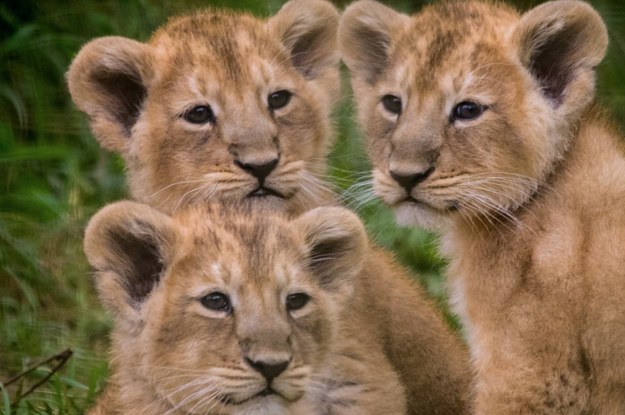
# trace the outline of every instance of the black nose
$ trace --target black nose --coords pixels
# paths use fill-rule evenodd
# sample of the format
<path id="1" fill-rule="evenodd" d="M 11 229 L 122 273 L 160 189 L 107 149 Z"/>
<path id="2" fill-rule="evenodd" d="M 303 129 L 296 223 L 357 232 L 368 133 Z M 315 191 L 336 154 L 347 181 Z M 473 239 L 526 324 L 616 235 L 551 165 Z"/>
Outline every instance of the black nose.
<path id="1" fill-rule="evenodd" d="M 398 173 L 390 170 L 391 177 L 410 194 L 413 188 L 418 184 L 426 180 L 429 175 L 433 172 L 434 168 L 433 165 L 426 170 L 421 172 L 405 174 L 406 173 Z"/>
<path id="2" fill-rule="evenodd" d="M 274 169 L 277 165 L 279 160 L 276 158 L 267 162 L 253 163 L 245 163 L 235 160 L 235 164 L 239 167 L 245 171 L 258 179 L 262 183 L 265 179 Z"/>
<path id="3" fill-rule="evenodd" d="M 289 361 L 286 361 L 275 363 L 274 362 L 270 363 L 259 361 L 254 361 L 250 359 L 246 359 L 248 364 L 253 368 L 264 376 L 269 384 L 271 384 L 272 380 L 276 377 L 280 375 L 289 365 Z"/>

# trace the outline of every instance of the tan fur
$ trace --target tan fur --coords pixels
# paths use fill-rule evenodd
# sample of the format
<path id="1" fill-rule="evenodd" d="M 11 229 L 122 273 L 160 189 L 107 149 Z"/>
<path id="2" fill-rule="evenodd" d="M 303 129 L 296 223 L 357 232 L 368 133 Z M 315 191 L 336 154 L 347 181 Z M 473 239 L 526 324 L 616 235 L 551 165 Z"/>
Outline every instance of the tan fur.
<path id="1" fill-rule="evenodd" d="M 280 310 L 266 308 L 279 301 L 270 294 L 305 287 L 318 306 L 315 323 L 305 326 L 292 349 L 292 360 L 305 359 L 294 373 L 305 374 L 305 379 L 284 387 L 291 398 L 304 393 L 303 399 L 288 403 L 279 399 L 236 409 L 215 404 L 216 413 L 257 414 L 309 414 L 464 414 L 468 379 L 467 358 L 458 341 L 451 335 L 432 305 L 423 300 L 423 293 L 386 253 L 366 244 L 364 229 L 353 213 L 341 208 L 317 208 L 290 222 L 270 210 L 254 206 L 236 212 L 232 207 L 211 205 L 183 210 L 172 218 L 136 202 L 119 202 L 103 209 L 91 221 L 85 236 L 85 252 L 96 273 L 96 281 L 102 302 L 116 316 L 113 337 L 112 373 L 109 383 L 92 414 L 143 413 L 164 413 L 172 408 L 162 401 L 163 393 L 160 377 L 173 379 L 168 391 L 196 378 L 203 365 L 233 365 L 242 370 L 240 360 L 236 337 L 253 328 L 262 338 L 280 338 Z M 238 329 L 208 322 L 206 328 L 200 327 L 180 297 L 190 300 L 192 292 L 207 294 L 200 286 L 212 287 L 231 296 L 236 304 L 254 304 L 235 312 Z M 405 343 L 392 343 L 388 334 L 405 330 Z M 319 280 L 311 284 L 306 265 L 314 264 L 311 273 Z M 189 389 L 178 398 L 179 402 L 197 389 Z M 159 280 L 153 295 L 144 292 Z M 404 390 L 415 391 L 413 396 L 404 396 Z M 246 390 L 259 391 L 256 384 Z"/>
<path id="2" fill-rule="evenodd" d="M 187 210 L 170 217 L 137 202 L 119 202 L 105 208 L 94 216 L 86 232 L 85 251 L 96 272 L 96 280 L 102 301 L 115 315 L 111 380 L 107 390 L 91 414 L 283 414 L 406 414 L 406 403 L 399 379 L 383 352 L 383 327 L 375 309 L 370 306 L 370 298 L 376 295 L 367 281 L 371 277 L 359 267 L 367 262 L 368 249 L 363 226 L 354 214 L 342 208 L 318 208 L 290 221 L 269 211 L 256 209 L 236 212 L 226 206 L 205 206 Z M 202 305 L 201 298 L 215 292 L 225 294 L 232 305 L 232 310 L 213 310 Z M 260 363 L 289 365 L 272 380 L 267 380 L 252 365 Z M 287 309 L 287 296 L 304 293 L 311 298 L 301 309 Z M 269 387 L 276 393 L 266 396 L 257 395 Z M 157 274 L 149 273 L 160 263 Z"/>
<path id="3" fill-rule="evenodd" d="M 149 42 L 143 43 L 120 37 L 105 37 L 94 40 L 84 46 L 74 60 L 67 75 L 71 95 L 78 108 L 88 114 L 94 134 L 103 147 L 121 154 L 126 163 L 131 194 L 134 198 L 170 212 L 182 206 L 212 199 L 241 199 L 261 186 L 284 197 L 264 197 L 266 203 L 300 212 L 332 199 L 332 194 L 320 180 L 325 174 L 325 159 L 331 143 L 330 113 L 339 91 L 338 56 L 336 45 L 337 10 L 326 1 L 294 0 L 285 5 L 277 15 L 265 21 L 247 15 L 218 10 L 209 10 L 173 19 L 153 35 Z M 196 124 L 186 121 L 183 114 L 200 105 L 211 106 L 215 121 Z M 277 165 L 262 183 L 242 166 L 264 164 L 277 159 Z M 287 106 L 271 111 L 268 102 L 270 94 L 286 89 L 293 94 Z"/>
<path id="4" fill-rule="evenodd" d="M 247 15 L 236 15 L 221 11 L 211 11 L 174 19 L 145 44 L 117 37 L 97 39 L 87 44 L 77 56 L 68 73 L 70 91 L 78 107 L 89 115 L 93 132 L 104 147 L 121 153 L 126 161 L 131 192 L 134 198 L 170 213 L 189 205 L 204 203 L 211 200 L 251 201 L 257 205 L 295 213 L 328 203 L 334 198 L 323 178 L 330 135 L 329 111 L 338 92 L 338 55 L 335 41 L 338 12 L 324 1 L 296 0 L 287 3 L 277 15 L 264 22 Z M 465 406 L 469 376 L 468 354 L 456 335 L 450 332 L 440 314 L 389 255 L 376 249 L 368 260 L 376 295 L 369 299 L 384 325 L 385 351 L 407 392 L 410 414 L 459 414 Z M 238 166 L 236 162 L 271 159 L 278 148 L 280 162 L 264 183 L 285 197 L 248 197 L 259 185 L 258 181 Z M 199 127 L 183 120 L 184 110 L 199 104 L 210 104 L 215 111 L 216 123 Z M 295 93 L 287 106 L 271 115 L 267 108 L 267 94 L 280 89 L 290 89 Z M 128 103 L 141 105 L 136 113 Z M 148 93 L 144 100 L 139 99 L 143 90 Z M 123 85 L 121 92 L 114 85 Z"/>
<path id="5" fill-rule="evenodd" d="M 595 71 L 607 48 L 607 32 L 599 15 L 584 2 L 565 0 L 546 3 L 521 15 L 501 4 L 472 2 L 440 3 L 410 18 L 371 2 L 357 2 L 345 14 L 339 28 L 339 41 L 352 74 L 361 122 L 368 136 L 377 194 L 396 210 L 398 221 L 435 227 L 443 231 L 443 252 L 451 258 L 449 277 L 458 312 L 464 317 L 477 372 L 475 414 L 625 414 L 625 256 L 620 248 L 625 237 L 625 156 L 622 137 L 593 104 Z M 480 116 L 470 119 L 450 117 L 455 105 L 468 99 L 488 106 Z M 386 110 L 379 99 L 385 94 L 401 95 L 404 110 L 398 117 Z M 346 46 L 355 44 L 361 35 L 379 42 L 381 52 L 373 55 Z M 372 74 L 363 60 L 383 59 L 382 69 Z M 413 187 L 400 185 L 397 177 L 420 174 Z M 384 18 L 376 21 L 376 7 Z"/>

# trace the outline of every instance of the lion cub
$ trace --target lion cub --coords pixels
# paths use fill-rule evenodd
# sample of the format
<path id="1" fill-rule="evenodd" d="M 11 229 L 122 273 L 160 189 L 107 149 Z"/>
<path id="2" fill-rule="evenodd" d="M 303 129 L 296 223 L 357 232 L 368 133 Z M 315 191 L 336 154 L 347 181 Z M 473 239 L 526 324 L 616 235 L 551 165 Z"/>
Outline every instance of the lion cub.
<path id="1" fill-rule="evenodd" d="M 182 206 L 217 199 L 263 198 L 265 203 L 296 213 L 332 201 L 333 195 L 321 179 L 325 176 L 326 158 L 332 143 L 330 113 L 340 90 L 336 36 L 339 14 L 330 3 L 319 0 L 295 0 L 288 3 L 275 16 L 264 21 L 247 14 L 211 9 L 172 19 L 157 31 L 147 43 L 116 36 L 95 39 L 84 46 L 74 60 L 67 75 L 69 89 L 76 106 L 88 115 L 93 133 L 102 147 L 121 154 L 125 161 L 131 195 L 135 199 L 170 212 Z"/>
<path id="2" fill-rule="evenodd" d="M 213 10 L 176 18 L 157 31 L 148 44 L 118 37 L 99 38 L 85 45 L 76 57 L 68 73 L 69 88 L 76 105 L 89 115 L 93 132 L 102 146 L 122 154 L 126 162 L 131 195 L 136 199 L 170 214 L 189 205 L 202 205 L 212 200 L 247 202 L 294 214 L 332 202 L 333 196 L 323 178 L 331 135 L 330 110 L 339 90 L 337 31 L 339 14 L 330 3 L 319 0 L 291 0 L 273 17 L 264 22 L 249 15 Z M 384 319 L 384 349 L 406 390 L 409 414 L 459 414 L 466 408 L 466 394 L 470 376 L 468 352 L 455 334 L 450 331 L 440 313 L 389 255 L 376 248 L 369 253 L 370 272 L 381 276 L 368 282 L 376 294 L 368 299 L 378 319 Z"/>
<path id="3" fill-rule="evenodd" d="M 521 15 L 500 3 L 462 2 L 436 4 L 409 18 L 371 1 L 356 2 L 343 14 L 338 40 L 345 60 L 352 73 L 360 120 L 369 138 L 368 150 L 373 163 L 376 193 L 394 209 L 400 222 L 443 229 L 443 252 L 451 258 L 449 277 L 458 312 L 465 320 L 477 372 L 475 412 L 481 414 L 625 414 L 625 218 L 625 139 L 593 103 L 596 67 L 605 55 L 608 37 L 600 16 L 587 4 L 571 0 L 547 2 Z"/>
<path id="4" fill-rule="evenodd" d="M 96 283 L 102 302 L 114 315 L 112 373 L 109 386 L 91 414 L 320 414 L 406 414 L 404 390 L 383 351 L 382 323 L 370 300 L 375 295 L 368 280 L 379 277 L 367 271 L 369 250 L 363 225 L 355 215 L 344 208 L 316 208 L 293 220 L 259 208 L 235 210 L 227 206 L 202 206 L 179 211 L 172 218 L 148 206 L 128 201 L 108 205 L 93 217 L 85 233 L 85 252 L 96 273 Z"/>

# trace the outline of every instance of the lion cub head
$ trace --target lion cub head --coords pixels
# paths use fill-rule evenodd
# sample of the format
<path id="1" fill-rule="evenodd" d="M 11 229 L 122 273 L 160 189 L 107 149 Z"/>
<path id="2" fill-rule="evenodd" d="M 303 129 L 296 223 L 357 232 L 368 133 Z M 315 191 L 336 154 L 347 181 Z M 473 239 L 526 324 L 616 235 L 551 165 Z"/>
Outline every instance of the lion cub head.
<path id="1" fill-rule="evenodd" d="M 297 211 L 317 205 L 331 194 L 318 179 L 325 173 L 325 157 L 329 149 L 331 132 L 329 115 L 339 90 L 337 38 L 338 11 L 324 0 L 291 0 L 274 16 L 266 21 L 244 14 L 211 10 L 173 19 L 155 33 L 148 43 L 143 43 L 121 37 L 105 37 L 94 40 L 84 46 L 74 60 L 67 74 L 70 93 L 78 108 L 88 115 L 95 136 L 104 148 L 120 153 L 125 158 L 131 195 L 136 199 L 168 211 L 187 204 L 216 198 L 235 200 L 248 198 Z"/>
<path id="2" fill-rule="evenodd" d="M 136 407 L 147 408 L 149 404 L 186 413 L 259 413 L 276 414 L 301 398 L 307 390 L 316 387 L 311 380 L 334 341 L 342 310 L 349 308 L 367 243 L 363 226 L 355 215 L 342 208 L 316 208 L 290 221 L 266 209 L 253 208 L 235 211 L 227 206 L 197 206 L 170 217 L 148 206 L 134 202 L 120 202 L 104 208 L 91 221 L 85 234 L 85 252 L 95 272 L 97 286 L 102 302 L 115 316 L 112 380 L 120 391 L 120 401 L 134 394 Z"/>
<path id="3" fill-rule="evenodd" d="M 500 3 L 469 1 L 441 3 L 426 7 L 418 14 L 408 17 L 370 0 L 363 0 L 351 5 L 342 16 L 339 31 L 339 48 L 351 73 L 360 122 L 368 137 L 368 152 L 372 161 L 375 193 L 396 210 L 398 220 L 404 223 L 437 226 L 454 217 L 480 222 L 504 217 L 529 199 L 536 189 L 550 174 L 567 149 L 571 137 L 594 96 L 595 68 L 604 56 L 607 45 L 607 30 L 598 14 L 587 4 L 573 0 L 552 1 L 539 6 L 522 15 Z"/>

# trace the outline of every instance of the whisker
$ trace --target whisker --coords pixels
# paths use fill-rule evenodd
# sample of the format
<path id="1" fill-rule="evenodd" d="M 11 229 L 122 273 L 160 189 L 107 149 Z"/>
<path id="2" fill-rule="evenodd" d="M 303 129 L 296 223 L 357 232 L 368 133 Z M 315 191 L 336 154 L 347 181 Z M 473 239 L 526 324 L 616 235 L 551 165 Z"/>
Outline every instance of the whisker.
<path id="1" fill-rule="evenodd" d="M 194 180 L 186 180 L 173 183 L 170 184 L 147 196 L 148 199 L 151 199 L 155 197 L 164 191 L 172 187 L 177 186 L 189 184 L 200 183 L 202 183 L 206 181 L 203 179 L 196 179 Z"/>
<path id="2" fill-rule="evenodd" d="M 221 389 L 218 385 L 211 384 L 211 379 L 199 378 L 180 386 L 163 397 L 169 401 L 172 396 L 191 388 L 200 388 L 185 396 L 186 397 L 177 403 L 168 411 L 164 415 L 171 414 L 195 399 L 200 395 L 208 393 L 218 394 Z M 206 386 L 203 389 L 202 386 Z"/>

